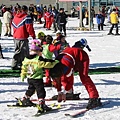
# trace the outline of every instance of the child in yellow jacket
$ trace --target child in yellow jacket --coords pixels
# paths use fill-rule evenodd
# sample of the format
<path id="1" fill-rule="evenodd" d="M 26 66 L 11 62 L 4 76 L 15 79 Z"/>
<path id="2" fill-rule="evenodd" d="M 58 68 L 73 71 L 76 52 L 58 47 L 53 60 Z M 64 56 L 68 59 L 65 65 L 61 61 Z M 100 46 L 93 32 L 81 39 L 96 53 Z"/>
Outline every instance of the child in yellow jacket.
<path id="1" fill-rule="evenodd" d="M 38 99 L 39 102 L 39 106 L 41 108 L 37 111 L 40 113 L 44 113 L 42 112 L 52 109 L 48 107 L 45 103 L 44 97 L 45 99 L 46 94 L 43 81 L 43 68 L 45 68 L 49 69 L 54 67 L 58 62 L 58 60 L 56 60 L 46 59 L 42 57 L 42 48 L 40 42 L 37 40 L 33 40 L 31 45 L 30 48 L 30 55 L 26 57 L 22 63 L 21 75 L 21 79 L 23 82 L 25 78 L 27 78 L 28 84 L 29 85 L 24 97 L 23 96 L 23 100 L 21 100 L 22 105 L 25 106 L 33 106 L 33 104 L 30 100 L 30 98 L 35 92 L 36 90 Z"/>

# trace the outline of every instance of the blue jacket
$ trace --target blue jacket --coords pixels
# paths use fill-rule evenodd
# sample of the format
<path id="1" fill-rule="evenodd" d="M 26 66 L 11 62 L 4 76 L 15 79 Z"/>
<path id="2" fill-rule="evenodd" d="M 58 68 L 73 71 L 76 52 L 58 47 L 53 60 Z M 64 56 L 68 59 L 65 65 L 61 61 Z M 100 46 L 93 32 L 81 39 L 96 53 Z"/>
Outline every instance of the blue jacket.
<path id="1" fill-rule="evenodd" d="M 104 16 L 103 18 L 102 14 L 97 14 L 96 16 L 97 24 L 104 23 Z"/>

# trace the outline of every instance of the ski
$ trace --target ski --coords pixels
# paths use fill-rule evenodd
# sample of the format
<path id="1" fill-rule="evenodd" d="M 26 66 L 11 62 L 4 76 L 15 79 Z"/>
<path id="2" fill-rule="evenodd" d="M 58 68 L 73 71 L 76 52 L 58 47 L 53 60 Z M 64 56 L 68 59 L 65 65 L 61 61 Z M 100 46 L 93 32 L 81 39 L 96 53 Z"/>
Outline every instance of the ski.
<path id="1" fill-rule="evenodd" d="M 81 100 L 89 100 L 89 98 L 81 98 L 77 99 L 66 99 L 67 101 L 74 100 L 74 101 Z M 47 98 L 49 99 L 45 99 L 45 101 L 56 101 L 58 99 Z M 39 100 L 37 99 L 31 99 L 32 102 L 37 102 Z"/>
<path id="2" fill-rule="evenodd" d="M 68 93 L 66 95 L 66 100 L 89 100 L 89 98 L 80 98 L 80 95 L 81 93 L 74 94 Z M 45 101 L 52 101 L 57 100 L 58 95 L 55 95 L 51 98 L 45 98 Z M 39 101 L 36 99 L 31 99 L 32 102 Z"/>
<path id="3" fill-rule="evenodd" d="M 20 98 L 16 98 L 18 102 L 15 104 L 7 104 L 7 107 L 37 107 L 38 104 L 31 101 L 31 102 L 34 104 L 30 106 L 22 105 L 21 100 Z M 61 108 L 59 107 L 61 107 L 60 104 L 53 103 L 48 106 L 53 107 Z M 38 101 L 36 98 L 36 103 Z"/>
<path id="4" fill-rule="evenodd" d="M 38 99 L 30 99 L 30 101 L 34 104 L 31 106 L 23 106 L 21 102 L 21 99 L 19 98 L 14 98 L 19 102 L 15 104 L 10 105 L 12 104 L 8 105 L 10 104 L 6 105 L 9 107 L 36 107 L 36 103 L 38 102 Z M 72 94 L 68 93 L 66 95 L 66 99 L 69 100 L 89 100 L 89 98 L 80 98 L 80 95 L 81 93 Z M 56 95 L 51 98 L 45 98 L 45 101 L 57 101 L 57 99 L 58 95 Z"/>
<path id="5" fill-rule="evenodd" d="M 7 107 L 21 107 L 19 108 L 26 107 L 37 107 L 38 104 L 33 103 L 33 105 L 31 106 L 24 106 L 17 103 L 15 104 L 7 104 Z M 54 107 L 58 107 L 58 109 L 60 105 L 55 103 L 53 103 L 47 106 Z"/>
<path id="6" fill-rule="evenodd" d="M 100 108 L 106 106 L 104 105 L 110 104 L 110 101 L 105 101 L 107 102 L 103 102 L 101 106 L 98 106 L 91 109 L 87 109 L 85 108 L 78 112 L 74 114 L 70 114 L 69 113 L 67 114 L 66 112 L 65 116 L 70 116 L 68 117 L 74 118 L 84 114 L 88 111 L 96 108 Z"/>
<path id="7" fill-rule="evenodd" d="M 26 107 L 36 107 L 36 105 L 30 106 L 26 106 L 15 104 L 7 104 L 7 107 L 21 107 L 19 108 Z"/>

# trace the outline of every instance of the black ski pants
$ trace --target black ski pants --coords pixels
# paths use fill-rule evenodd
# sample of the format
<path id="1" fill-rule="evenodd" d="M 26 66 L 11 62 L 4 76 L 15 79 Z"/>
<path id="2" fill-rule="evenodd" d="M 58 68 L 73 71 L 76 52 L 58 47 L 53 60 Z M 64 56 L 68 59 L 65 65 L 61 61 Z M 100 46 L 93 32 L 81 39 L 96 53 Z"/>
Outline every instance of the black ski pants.
<path id="1" fill-rule="evenodd" d="M 118 34 L 118 24 L 112 24 L 111 28 L 110 29 L 109 33 L 112 33 L 113 28 L 115 27 L 116 29 L 116 34 Z"/>
<path id="2" fill-rule="evenodd" d="M 46 95 L 46 92 L 44 86 L 43 79 L 29 79 L 28 77 L 28 85 L 29 83 L 28 90 L 26 92 L 26 96 L 27 96 L 31 97 L 35 92 L 36 90 L 37 94 L 38 99 L 44 99 Z"/>

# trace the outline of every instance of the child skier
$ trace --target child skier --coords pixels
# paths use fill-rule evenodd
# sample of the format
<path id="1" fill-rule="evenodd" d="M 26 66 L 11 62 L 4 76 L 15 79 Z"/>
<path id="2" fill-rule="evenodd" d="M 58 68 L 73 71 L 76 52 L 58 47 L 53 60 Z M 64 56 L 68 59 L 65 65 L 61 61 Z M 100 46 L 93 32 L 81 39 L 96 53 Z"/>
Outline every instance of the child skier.
<path id="1" fill-rule="evenodd" d="M 21 101 L 22 105 L 25 106 L 33 106 L 33 104 L 30 100 L 30 98 L 34 93 L 36 89 L 38 100 L 39 100 L 39 104 L 41 109 L 37 111 L 39 112 L 37 113 L 44 113 L 42 112 L 47 111 L 51 109 L 52 108 L 50 108 L 45 104 L 45 100 L 44 99 L 46 95 L 45 88 L 44 90 L 43 75 L 43 68 L 51 68 L 55 66 L 58 62 L 57 60 L 51 60 L 45 59 L 41 56 L 42 54 L 42 48 L 40 42 L 37 40 L 33 40 L 30 48 L 30 55 L 27 57 L 26 57 L 22 63 L 21 75 L 21 79 L 23 82 L 26 77 L 29 85 L 28 88 L 28 89 L 25 94 L 25 95 Z"/>
<path id="2" fill-rule="evenodd" d="M 56 33 L 56 37 L 53 41 L 53 45 L 54 44 L 60 40 L 60 36 L 63 34 L 58 30 Z"/>
<path id="3" fill-rule="evenodd" d="M 101 30 L 103 30 L 104 18 L 100 10 L 96 16 L 97 24 L 98 24 L 98 28 L 99 32 Z"/>
<path id="4" fill-rule="evenodd" d="M 53 53 L 56 51 L 60 50 L 61 45 L 56 45 L 56 46 L 52 44 L 53 39 L 52 36 L 48 35 L 47 34 L 45 41 L 46 41 L 46 45 L 44 41 L 44 45 L 42 45 L 43 49 L 42 54 L 44 55 L 42 56 L 48 59 L 53 59 L 52 56 L 53 58 Z M 49 75 L 49 70 L 47 69 L 45 69 L 46 74 L 45 72 L 46 80 L 45 84 L 44 82 L 45 86 L 51 86 L 52 84 L 51 83 L 51 79 Z"/>
<path id="5" fill-rule="evenodd" d="M 64 35 L 60 35 L 58 40 L 57 41 L 54 45 L 59 45 L 60 44 L 61 45 L 59 50 L 57 51 L 55 51 L 55 55 L 57 58 L 58 54 L 60 54 L 65 48 L 70 47 L 69 43 L 67 43 L 66 39 L 65 41 L 65 36 Z"/>

